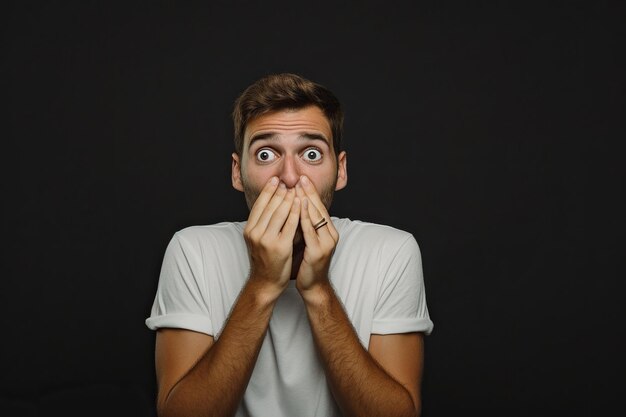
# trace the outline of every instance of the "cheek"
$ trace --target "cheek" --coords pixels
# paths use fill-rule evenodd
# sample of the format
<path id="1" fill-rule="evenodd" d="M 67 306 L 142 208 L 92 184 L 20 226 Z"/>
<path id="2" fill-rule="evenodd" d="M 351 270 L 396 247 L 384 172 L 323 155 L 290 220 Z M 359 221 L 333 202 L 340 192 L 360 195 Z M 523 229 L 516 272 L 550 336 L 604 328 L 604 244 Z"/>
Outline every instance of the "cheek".
<path id="1" fill-rule="evenodd" d="M 310 166 L 304 168 L 302 174 L 307 175 L 311 180 L 318 190 L 328 187 L 336 182 L 337 175 L 337 171 L 334 165 L 328 164 L 330 165 L 322 167 Z"/>
<path id="2" fill-rule="evenodd" d="M 336 182 L 336 176 L 326 176 L 322 178 L 313 178 L 309 176 L 309 178 L 312 178 L 312 181 L 317 191 L 320 196 L 324 195 L 326 196 L 333 194 Z"/>
<path id="3" fill-rule="evenodd" d="M 248 165 L 242 171 L 242 181 L 245 187 L 258 193 L 262 190 L 272 176 L 277 174 L 273 170 L 258 166 Z"/>
<path id="4" fill-rule="evenodd" d="M 247 181 L 256 183 L 261 182 L 266 176 L 268 180 L 272 175 L 270 170 L 266 169 L 262 169 L 265 167 L 261 167 L 252 165 L 247 167 L 248 168 L 244 170 Z"/>

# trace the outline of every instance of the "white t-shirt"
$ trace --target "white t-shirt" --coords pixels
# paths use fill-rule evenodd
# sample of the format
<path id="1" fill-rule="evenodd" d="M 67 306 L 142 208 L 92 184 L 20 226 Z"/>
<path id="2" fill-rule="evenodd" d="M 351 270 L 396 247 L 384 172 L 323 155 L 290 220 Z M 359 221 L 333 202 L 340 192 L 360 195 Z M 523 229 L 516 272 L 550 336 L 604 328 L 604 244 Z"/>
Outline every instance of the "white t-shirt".
<path id="1" fill-rule="evenodd" d="M 431 333 L 433 326 L 427 310 L 420 253 L 417 243 L 411 234 L 391 227 L 332 217 L 340 238 L 329 267 L 329 278 L 363 346 L 367 349 L 370 335 L 416 332 Z M 218 338 L 234 303 L 249 275 L 249 257 L 243 236 L 244 222 L 190 227 L 177 232 L 170 242 L 165 253 L 154 304 L 146 324 L 150 329 L 167 328 L 182 328 L 204 333 Z M 285 417 L 302 416 L 328 417 L 341 415 L 326 382 L 322 365 L 317 356 L 304 305 L 293 280 L 275 305 L 270 323 L 248 386 L 237 412 L 236 417 L 259 416 Z"/>

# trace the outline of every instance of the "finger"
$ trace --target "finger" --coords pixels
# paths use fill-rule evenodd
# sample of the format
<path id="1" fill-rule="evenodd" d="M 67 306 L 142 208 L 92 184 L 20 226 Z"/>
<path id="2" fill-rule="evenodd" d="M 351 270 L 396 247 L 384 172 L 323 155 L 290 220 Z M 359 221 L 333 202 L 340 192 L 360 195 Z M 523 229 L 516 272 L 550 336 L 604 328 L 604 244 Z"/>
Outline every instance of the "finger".
<path id="1" fill-rule="evenodd" d="M 312 220 L 311 222 L 314 230 L 320 238 L 336 240 L 333 234 L 334 228 L 330 217 L 325 217 L 313 204 L 309 204 L 308 207 L 309 216 Z"/>
<path id="2" fill-rule="evenodd" d="M 310 216 L 313 220 L 313 224 L 323 218 L 329 223 L 317 230 L 319 234 L 324 232 L 321 229 L 327 228 L 328 232 L 335 242 L 338 242 L 339 235 L 335 228 L 330 216 L 317 191 L 313 183 L 306 176 L 302 176 L 299 182 L 306 197 L 313 201 L 313 204 L 310 204 Z"/>
<path id="3" fill-rule="evenodd" d="M 301 199 L 301 204 L 302 204 L 304 199 L 306 196 L 306 194 L 299 180 L 296 184 L 295 188 L 296 190 L 296 196 Z"/>
<path id="4" fill-rule="evenodd" d="M 309 216 L 313 225 L 317 224 L 317 223 L 323 219 L 328 220 L 318 209 L 315 204 L 309 203 L 308 205 L 307 203 Z M 308 195 L 307 198 L 308 200 Z"/>
<path id="5" fill-rule="evenodd" d="M 316 232 L 313 226 L 310 215 L 310 210 L 309 206 L 311 205 L 307 197 L 302 200 L 302 207 L 300 215 L 300 223 L 305 241 L 306 246 L 311 246 L 319 244 L 319 237 Z"/>
<path id="6" fill-rule="evenodd" d="M 288 217 L 281 231 L 280 236 L 281 239 L 288 239 L 292 241 L 295 235 L 298 225 L 300 222 L 301 200 L 297 197 L 294 197 L 293 203 L 290 210 Z"/>
<path id="7" fill-rule="evenodd" d="M 261 192 L 257 198 L 250 212 L 248 219 L 248 226 L 253 227 L 255 226 L 268 203 L 276 191 L 280 180 L 276 177 L 272 177 L 266 184 Z"/>
<path id="8" fill-rule="evenodd" d="M 297 195 L 302 199 L 307 199 L 311 218 L 314 224 L 316 220 L 318 220 L 325 216 L 327 213 L 323 204 L 320 199 L 314 186 L 306 176 L 302 176 L 300 181 L 296 185 Z M 310 189 L 308 194 L 305 188 L 304 182 L 308 182 L 307 185 Z M 322 207 L 323 211 L 317 208 Z"/>
<path id="9" fill-rule="evenodd" d="M 305 196 L 309 199 L 310 203 L 316 207 L 324 217 L 328 214 L 324 205 L 314 185 L 309 178 L 303 175 L 300 179 L 299 183 L 304 191 Z"/>
<path id="10" fill-rule="evenodd" d="M 265 233 L 269 233 L 270 235 L 277 236 L 279 235 L 290 213 L 293 203 L 295 196 L 295 191 L 293 188 L 288 190 L 283 200 L 273 213 L 267 226 Z"/>
<path id="11" fill-rule="evenodd" d="M 258 220 L 254 228 L 260 233 L 264 233 L 275 211 L 280 205 L 284 199 L 287 193 L 286 185 L 282 182 L 270 200 L 265 207 Z"/>

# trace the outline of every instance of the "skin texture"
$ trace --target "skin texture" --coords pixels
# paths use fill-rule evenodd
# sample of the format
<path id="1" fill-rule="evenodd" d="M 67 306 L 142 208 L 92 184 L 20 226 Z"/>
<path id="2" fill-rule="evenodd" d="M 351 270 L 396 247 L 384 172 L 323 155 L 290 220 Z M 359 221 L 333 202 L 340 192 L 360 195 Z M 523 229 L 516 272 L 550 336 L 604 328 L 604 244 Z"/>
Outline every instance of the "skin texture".
<path id="1" fill-rule="evenodd" d="M 339 237 L 328 212 L 334 191 L 347 185 L 346 153 L 334 154 L 329 123 L 317 106 L 297 110 L 289 110 L 266 114 L 251 121 L 245 130 L 243 155 L 232 154 L 232 186 L 244 193 L 251 211 L 244 232 L 251 262 L 251 273 L 218 340 L 210 336 L 186 330 L 162 329 L 157 332 L 156 359 L 158 390 L 157 408 L 160 416 L 233 416 L 242 397 L 255 364 L 276 301 L 293 278 L 304 301 L 316 347 L 324 366 L 328 381 L 335 399 L 346 416 L 417 416 L 420 410 L 420 390 L 423 361 L 423 339 L 420 333 L 389 335 L 371 335 L 369 351 L 363 348 L 341 304 L 328 280 L 328 268 Z M 315 231 L 312 225 L 323 217 L 329 222 Z"/>
<path id="2" fill-rule="evenodd" d="M 233 152 L 232 182 L 235 189 L 244 192 L 248 206 L 251 209 L 261 190 L 272 176 L 276 176 L 289 188 L 294 188 L 302 175 L 307 176 L 319 191 L 324 205 L 328 210 L 332 201 L 333 192 L 344 188 L 347 183 L 346 156 L 345 151 L 336 156 L 332 147 L 332 135 L 329 122 L 319 108 L 312 106 L 297 111 L 289 110 L 264 115 L 249 122 L 244 133 L 244 146 L 241 157 Z M 256 156 L 264 149 L 273 155 L 272 161 L 263 161 Z M 306 153 L 309 149 L 317 151 L 315 161 Z"/>
<path id="3" fill-rule="evenodd" d="M 308 177 L 319 192 L 321 201 L 326 209 L 330 208 L 334 192 L 343 189 L 347 183 L 347 160 L 345 151 L 336 156 L 332 144 L 332 132 L 328 120 L 318 107 L 312 106 L 297 111 L 287 110 L 262 116 L 249 122 L 244 135 L 244 147 L 241 156 L 232 153 L 232 184 L 235 189 L 244 192 L 248 206 L 251 209 L 264 185 L 275 175 L 288 189 L 295 188 L 302 175 Z M 302 243 L 302 233 L 299 227 L 294 240 L 295 245 Z M 264 161 L 260 158 L 264 151 L 271 156 L 272 161 Z M 314 154 L 316 158 L 310 158 L 310 151 Z"/>

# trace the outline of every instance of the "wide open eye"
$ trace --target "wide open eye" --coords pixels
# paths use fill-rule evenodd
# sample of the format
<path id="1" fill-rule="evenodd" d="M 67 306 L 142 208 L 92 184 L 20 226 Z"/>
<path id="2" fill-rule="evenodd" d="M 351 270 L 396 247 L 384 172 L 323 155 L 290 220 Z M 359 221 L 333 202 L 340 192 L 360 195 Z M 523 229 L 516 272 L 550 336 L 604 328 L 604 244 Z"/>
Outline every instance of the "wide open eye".
<path id="1" fill-rule="evenodd" d="M 276 155 L 272 150 L 265 148 L 263 148 L 256 152 L 256 159 L 261 162 L 270 162 L 276 159 Z"/>
<path id="2" fill-rule="evenodd" d="M 314 148 L 310 148 L 304 151 L 303 155 L 304 159 L 310 162 L 316 162 L 321 160 L 322 158 L 322 153 L 317 149 Z"/>

